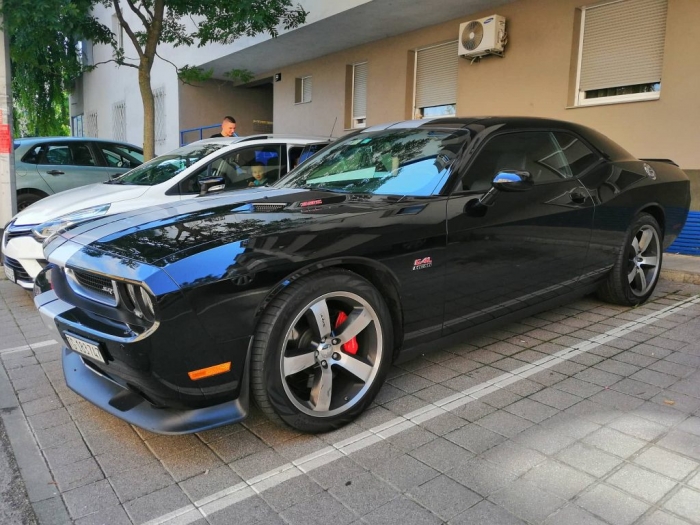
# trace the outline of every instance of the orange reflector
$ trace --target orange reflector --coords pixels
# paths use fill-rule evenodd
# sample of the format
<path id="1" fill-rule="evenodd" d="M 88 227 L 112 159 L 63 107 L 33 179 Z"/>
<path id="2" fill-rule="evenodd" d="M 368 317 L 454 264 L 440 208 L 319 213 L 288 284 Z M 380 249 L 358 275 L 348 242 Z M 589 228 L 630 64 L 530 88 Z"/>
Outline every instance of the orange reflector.
<path id="1" fill-rule="evenodd" d="M 231 362 L 226 362 L 213 366 L 193 371 L 187 372 L 191 380 L 198 380 L 224 373 L 229 372 L 231 368 Z"/>

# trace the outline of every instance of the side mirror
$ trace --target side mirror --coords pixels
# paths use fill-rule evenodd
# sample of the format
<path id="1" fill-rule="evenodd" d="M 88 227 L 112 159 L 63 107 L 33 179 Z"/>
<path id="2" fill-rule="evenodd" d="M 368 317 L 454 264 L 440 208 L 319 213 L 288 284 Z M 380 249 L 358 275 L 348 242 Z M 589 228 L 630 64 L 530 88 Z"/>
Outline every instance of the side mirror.
<path id="1" fill-rule="evenodd" d="M 493 180 L 492 185 L 494 189 L 501 191 L 514 192 L 525 191 L 530 189 L 534 186 L 534 182 L 530 173 L 526 171 L 508 170 L 500 170 Z"/>
<path id="2" fill-rule="evenodd" d="M 211 192 L 222 191 L 225 187 L 225 181 L 223 177 L 214 176 L 199 180 L 200 190 L 200 196 L 203 196 Z"/>

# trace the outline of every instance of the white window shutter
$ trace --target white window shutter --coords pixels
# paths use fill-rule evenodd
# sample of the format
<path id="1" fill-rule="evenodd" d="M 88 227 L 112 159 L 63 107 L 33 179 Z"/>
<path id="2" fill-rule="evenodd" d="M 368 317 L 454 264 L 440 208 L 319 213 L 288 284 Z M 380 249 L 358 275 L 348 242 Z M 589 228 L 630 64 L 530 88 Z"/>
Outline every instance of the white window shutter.
<path id="1" fill-rule="evenodd" d="M 585 8 L 583 44 L 580 75 L 580 91 L 585 91 L 661 82 L 661 76 L 666 28 L 667 0 L 625 0 L 620 2 Z"/>
<path id="2" fill-rule="evenodd" d="M 367 75 L 368 67 L 367 62 L 354 65 L 353 70 L 353 110 L 352 114 L 353 118 L 365 118 L 366 116 Z"/>
<path id="3" fill-rule="evenodd" d="M 421 108 L 444 105 L 456 104 L 458 54 L 457 41 L 417 51 L 416 80 L 416 108 Z"/>

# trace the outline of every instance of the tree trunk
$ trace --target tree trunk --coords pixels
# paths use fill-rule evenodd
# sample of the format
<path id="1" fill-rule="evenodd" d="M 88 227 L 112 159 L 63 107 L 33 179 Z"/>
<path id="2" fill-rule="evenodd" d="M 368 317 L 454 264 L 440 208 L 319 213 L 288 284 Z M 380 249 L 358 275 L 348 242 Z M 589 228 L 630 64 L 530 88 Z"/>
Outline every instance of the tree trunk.
<path id="1" fill-rule="evenodd" d="M 151 86 L 151 76 L 152 60 L 145 58 L 140 61 L 138 77 L 139 87 L 143 105 L 144 117 L 143 143 L 144 159 L 146 161 L 152 159 L 155 155 L 155 115 L 154 98 Z"/>

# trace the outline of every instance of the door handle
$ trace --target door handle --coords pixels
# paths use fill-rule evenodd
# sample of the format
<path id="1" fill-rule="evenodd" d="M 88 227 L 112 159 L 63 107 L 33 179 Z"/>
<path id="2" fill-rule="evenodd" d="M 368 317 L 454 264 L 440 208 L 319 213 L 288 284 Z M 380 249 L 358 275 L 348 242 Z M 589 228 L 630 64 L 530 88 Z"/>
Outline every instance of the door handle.
<path id="1" fill-rule="evenodd" d="M 569 194 L 572 202 L 580 204 L 584 203 L 586 199 L 586 195 L 578 191 L 573 191 Z"/>
<path id="2" fill-rule="evenodd" d="M 64 173 L 64 171 L 53 169 L 55 170 L 49 170 L 45 173 L 52 175 L 63 175 Z"/>

